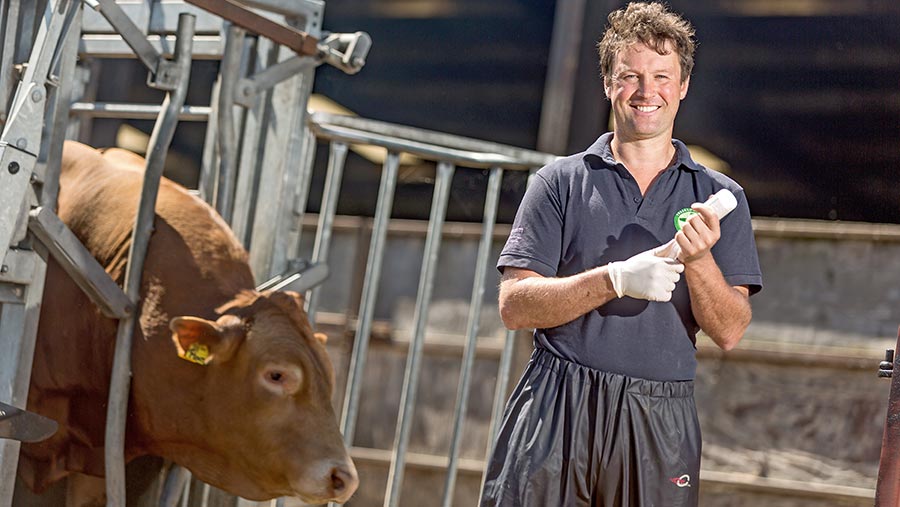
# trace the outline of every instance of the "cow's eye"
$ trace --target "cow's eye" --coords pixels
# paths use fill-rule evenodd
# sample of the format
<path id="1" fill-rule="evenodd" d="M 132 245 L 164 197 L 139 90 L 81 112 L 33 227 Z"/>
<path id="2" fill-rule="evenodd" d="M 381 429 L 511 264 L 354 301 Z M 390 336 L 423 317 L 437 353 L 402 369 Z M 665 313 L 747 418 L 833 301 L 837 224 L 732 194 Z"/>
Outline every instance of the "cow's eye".
<path id="1" fill-rule="evenodd" d="M 261 380 L 264 387 L 269 390 L 277 394 L 286 395 L 290 395 L 295 393 L 299 390 L 302 380 L 302 372 L 297 366 L 272 365 L 262 371 Z"/>

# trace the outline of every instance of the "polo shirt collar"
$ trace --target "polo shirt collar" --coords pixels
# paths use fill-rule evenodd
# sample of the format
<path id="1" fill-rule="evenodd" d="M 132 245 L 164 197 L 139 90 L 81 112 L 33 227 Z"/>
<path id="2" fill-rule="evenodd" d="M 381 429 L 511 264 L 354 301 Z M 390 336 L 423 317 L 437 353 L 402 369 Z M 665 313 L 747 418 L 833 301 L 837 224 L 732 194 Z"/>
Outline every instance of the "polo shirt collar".
<path id="1" fill-rule="evenodd" d="M 583 159 L 590 164 L 590 159 L 598 159 L 607 167 L 615 167 L 617 164 L 610 145 L 613 136 L 613 132 L 607 132 L 599 137 L 583 154 Z M 675 167 L 693 171 L 699 171 L 701 167 L 698 163 L 693 160 L 687 147 L 684 143 L 677 139 L 673 139 L 673 144 L 676 150 Z"/>

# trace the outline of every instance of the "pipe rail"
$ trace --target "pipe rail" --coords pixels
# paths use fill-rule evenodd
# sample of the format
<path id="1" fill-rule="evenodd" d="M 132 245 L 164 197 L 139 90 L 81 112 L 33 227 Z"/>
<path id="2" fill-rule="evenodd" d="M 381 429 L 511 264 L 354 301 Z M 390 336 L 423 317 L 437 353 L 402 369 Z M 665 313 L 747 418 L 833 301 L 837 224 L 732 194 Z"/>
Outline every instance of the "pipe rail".
<path id="1" fill-rule="evenodd" d="M 553 155 L 452 135 L 365 119 L 316 112 L 309 117 L 310 129 L 318 139 L 330 141 L 330 154 L 322 210 L 319 216 L 314 261 L 325 262 L 320 249 L 327 249 L 334 220 L 337 191 L 349 145 L 373 145 L 387 149 L 371 235 L 359 309 L 342 412 L 341 427 L 346 445 L 353 447 L 363 373 L 368 351 L 376 296 L 381 275 L 386 238 L 400 157 L 405 152 L 437 163 L 436 177 L 413 318 L 414 323 L 409 345 L 389 471 L 384 507 L 399 506 L 423 357 L 427 320 L 451 183 L 457 166 L 490 169 L 467 324 L 467 330 L 452 426 L 452 434 L 446 469 L 447 475 L 441 502 L 445 507 L 452 504 L 460 461 L 459 454 L 476 348 L 480 314 L 482 309 L 486 275 L 494 237 L 494 230 L 503 170 L 532 170 L 555 159 Z M 506 333 L 498 365 L 498 377 L 488 447 L 492 446 L 503 409 L 510 371 L 515 333 L 511 331 Z M 307 304 L 311 320 L 315 321 L 317 295 L 315 291 Z"/>

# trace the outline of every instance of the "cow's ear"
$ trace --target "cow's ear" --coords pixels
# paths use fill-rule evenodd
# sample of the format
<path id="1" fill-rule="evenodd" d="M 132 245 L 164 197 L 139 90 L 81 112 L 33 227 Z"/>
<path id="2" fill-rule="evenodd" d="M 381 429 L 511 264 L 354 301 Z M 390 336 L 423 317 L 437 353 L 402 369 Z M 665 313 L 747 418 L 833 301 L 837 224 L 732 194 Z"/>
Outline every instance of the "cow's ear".
<path id="1" fill-rule="evenodd" d="M 202 365 L 207 365 L 214 360 L 221 362 L 227 360 L 233 353 L 237 340 L 234 326 L 229 326 L 230 322 L 215 322 L 195 317 L 184 316 L 173 318 L 170 322 L 170 328 L 173 333 L 172 338 L 180 358 Z M 227 316 L 232 319 L 239 320 L 235 317 Z"/>
<path id="2" fill-rule="evenodd" d="M 314 336 L 320 343 L 324 344 L 323 345 L 327 343 L 328 336 L 325 334 L 320 332 L 316 332 L 315 334 L 314 332 Z"/>
<path id="3" fill-rule="evenodd" d="M 305 305 L 305 300 L 303 295 L 295 291 L 285 290 L 280 292 L 291 297 L 295 305 L 301 309 L 303 309 Z"/>

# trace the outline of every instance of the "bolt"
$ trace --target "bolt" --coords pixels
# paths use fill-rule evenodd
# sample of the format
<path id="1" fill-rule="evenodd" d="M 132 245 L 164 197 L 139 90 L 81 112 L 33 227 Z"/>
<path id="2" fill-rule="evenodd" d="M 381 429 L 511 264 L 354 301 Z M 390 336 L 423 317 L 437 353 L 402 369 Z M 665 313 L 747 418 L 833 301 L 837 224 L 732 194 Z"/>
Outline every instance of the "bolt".
<path id="1" fill-rule="evenodd" d="M 9 266 L 4 264 L 5 265 L 0 266 L 0 274 L 7 273 L 9 270 Z"/>
<path id="2" fill-rule="evenodd" d="M 38 102 L 42 100 L 44 95 L 44 93 L 42 89 L 38 88 L 32 91 L 31 96 L 33 102 Z"/>
<path id="3" fill-rule="evenodd" d="M 14 161 L 9 163 L 8 168 L 9 173 L 14 175 L 15 174 L 19 172 L 20 168 L 19 164 Z"/>
<path id="4" fill-rule="evenodd" d="M 20 138 L 16 140 L 16 147 L 22 150 L 26 149 L 28 144 L 26 139 L 24 138 Z"/>

